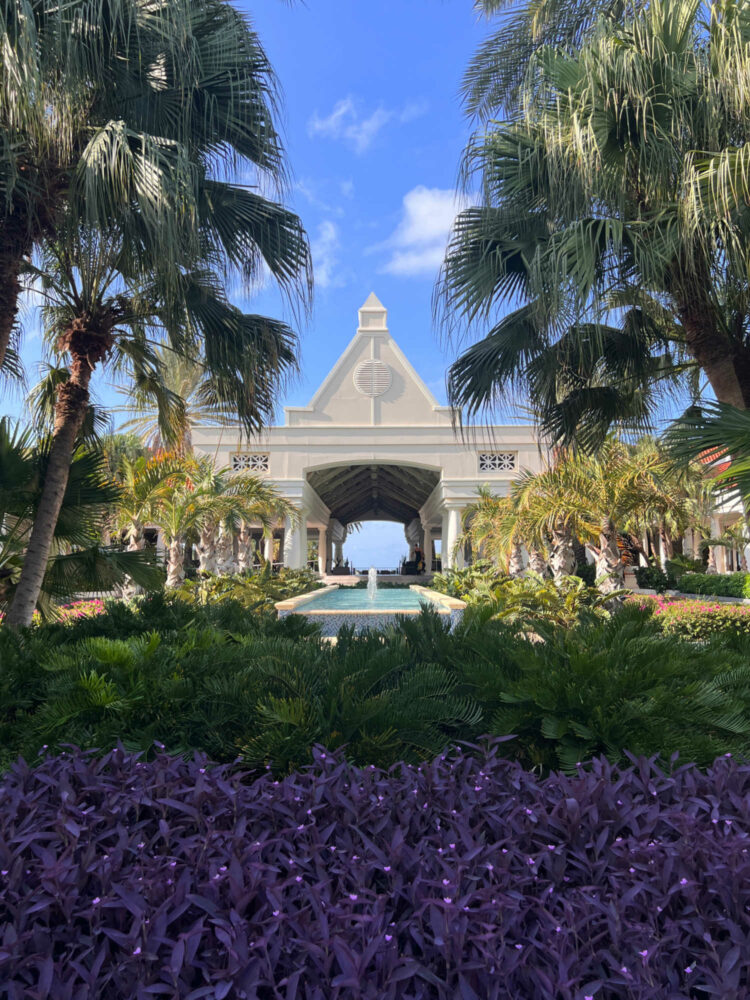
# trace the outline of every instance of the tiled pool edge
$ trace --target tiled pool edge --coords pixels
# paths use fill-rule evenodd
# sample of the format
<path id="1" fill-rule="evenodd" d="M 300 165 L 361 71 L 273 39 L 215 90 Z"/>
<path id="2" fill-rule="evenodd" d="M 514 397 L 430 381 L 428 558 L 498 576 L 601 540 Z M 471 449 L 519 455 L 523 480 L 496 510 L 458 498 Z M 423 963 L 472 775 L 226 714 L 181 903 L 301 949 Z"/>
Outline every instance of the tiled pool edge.
<path id="1" fill-rule="evenodd" d="M 395 623 L 398 617 L 420 614 L 417 610 L 391 609 L 344 611 L 334 610 L 306 611 L 304 606 L 314 603 L 315 599 L 331 591 L 339 589 L 338 585 L 332 585 L 276 603 L 275 607 L 279 618 L 284 618 L 292 614 L 299 613 L 320 625 L 322 635 L 328 637 L 336 635 L 342 626 L 354 626 L 356 633 L 369 629 L 379 629 Z M 450 632 L 457 626 L 463 616 L 466 603 L 420 585 L 411 585 L 409 589 L 414 590 L 437 606 L 439 614 L 448 616 Z"/>

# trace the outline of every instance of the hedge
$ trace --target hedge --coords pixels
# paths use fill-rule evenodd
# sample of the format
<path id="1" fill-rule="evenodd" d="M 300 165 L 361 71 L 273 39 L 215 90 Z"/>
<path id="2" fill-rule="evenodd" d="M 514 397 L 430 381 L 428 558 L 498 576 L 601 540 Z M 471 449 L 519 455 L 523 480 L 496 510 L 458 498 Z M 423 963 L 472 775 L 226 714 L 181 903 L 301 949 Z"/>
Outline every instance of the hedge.
<path id="1" fill-rule="evenodd" d="M 741 572 L 727 574 L 686 573 L 679 579 L 679 588 L 683 593 L 741 598 L 750 596 L 750 574 Z"/>
<path id="2" fill-rule="evenodd" d="M 0 982 L 9 1000 L 53 997 L 80 1000 L 175 998 L 283 998 L 287 1000 L 500 1000 L 649 1000 L 711 996 L 734 1000 L 749 995 L 750 766 L 720 758 L 706 774 L 689 765 L 665 773 L 647 759 L 619 771 L 600 759 L 574 776 L 539 777 L 499 757 L 498 746 L 440 757 L 428 765 L 358 769 L 318 748 L 314 766 L 277 782 L 269 775 L 250 784 L 229 768 L 161 756 L 148 764 L 118 749 L 98 759 L 75 752 L 30 766 L 20 761 L 0 782 Z"/>
<path id="3" fill-rule="evenodd" d="M 694 600 L 668 600 L 637 595 L 629 599 L 628 603 L 636 603 L 651 610 L 663 632 L 675 636 L 692 640 L 706 640 L 717 635 L 726 638 L 750 636 L 750 606 L 714 603 Z"/>

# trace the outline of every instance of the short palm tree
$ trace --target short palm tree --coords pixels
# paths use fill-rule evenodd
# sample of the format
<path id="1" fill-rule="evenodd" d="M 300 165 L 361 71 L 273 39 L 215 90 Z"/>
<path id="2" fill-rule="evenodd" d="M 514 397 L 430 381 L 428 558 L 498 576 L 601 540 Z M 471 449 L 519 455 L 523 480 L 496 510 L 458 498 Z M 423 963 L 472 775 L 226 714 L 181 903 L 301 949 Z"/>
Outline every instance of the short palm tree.
<path id="1" fill-rule="evenodd" d="M 481 487 L 477 500 L 467 508 L 464 519 L 466 527 L 464 537 L 460 542 L 469 541 L 482 558 L 489 558 L 498 565 L 504 566 L 511 577 L 519 577 L 523 572 L 522 546 L 526 547 L 529 557 L 529 570 L 540 576 L 547 575 L 547 560 L 545 552 L 545 540 L 525 516 L 525 511 L 518 508 L 512 497 L 494 496 L 488 487 Z"/>
<path id="2" fill-rule="evenodd" d="M 531 398 L 538 407 L 542 426 L 557 439 L 594 447 L 614 422 L 637 428 L 650 421 L 668 392 L 693 394 L 703 374 L 718 399 L 741 408 L 750 407 L 750 289 L 747 280 L 750 251 L 746 237 L 749 178 L 750 101 L 736 82 L 750 72 L 750 25 L 742 2 L 697 4 L 686 0 L 662 0 L 629 8 L 623 17 L 586 20 L 605 4 L 566 5 L 548 0 L 523 6 L 528 29 L 539 11 L 542 44 L 520 81 L 522 95 L 504 120 L 483 102 L 496 100 L 491 53 L 484 51 L 473 108 L 489 122 L 467 150 L 467 175 L 481 183 L 482 203 L 457 217 L 437 296 L 448 322 L 482 329 L 482 337 L 458 358 L 449 375 L 450 399 L 470 411 Z M 497 53 L 498 79 L 518 53 Z M 549 11 L 560 13 L 560 46 Z"/>
<path id="3" fill-rule="evenodd" d="M 228 468 L 216 470 L 210 460 L 197 458 L 189 465 L 191 478 L 196 492 L 211 513 L 201 524 L 197 548 L 200 571 L 208 573 L 230 574 L 238 569 L 242 571 L 251 568 L 251 525 L 260 525 L 265 535 L 270 533 L 277 522 L 287 517 L 296 522 L 299 516 L 296 508 L 282 496 L 275 487 L 252 475 L 234 473 Z M 236 563 L 234 556 L 234 535 L 239 543 Z"/>

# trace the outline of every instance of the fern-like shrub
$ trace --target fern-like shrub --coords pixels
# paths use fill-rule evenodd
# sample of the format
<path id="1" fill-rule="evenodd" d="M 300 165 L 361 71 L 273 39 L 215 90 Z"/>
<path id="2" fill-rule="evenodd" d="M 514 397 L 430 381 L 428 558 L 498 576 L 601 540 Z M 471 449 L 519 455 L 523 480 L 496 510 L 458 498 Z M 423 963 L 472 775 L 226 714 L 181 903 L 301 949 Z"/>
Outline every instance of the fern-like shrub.
<path id="1" fill-rule="evenodd" d="M 741 598 L 750 597 L 750 574 L 741 572 L 727 574 L 686 573 L 680 578 L 679 586 L 682 593 Z"/>
<path id="2" fill-rule="evenodd" d="M 470 566 L 462 569 L 446 569 L 443 573 L 435 573 L 431 586 L 435 590 L 471 603 L 480 602 L 490 597 L 496 585 L 507 578 L 506 574 L 493 564 L 486 561 L 477 561 Z"/>
<path id="3" fill-rule="evenodd" d="M 192 580 L 188 580 L 173 593 L 176 598 L 192 604 L 203 605 L 227 600 L 236 601 L 250 610 L 265 609 L 270 610 L 275 603 L 319 588 L 324 586 L 311 571 L 282 568 L 279 572 L 273 573 L 268 563 L 256 573 L 227 576 L 200 575 Z"/>
<path id="4" fill-rule="evenodd" d="M 587 772 L 542 778 L 502 758 L 500 746 L 449 754 L 420 767 L 358 768 L 318 747 L 312 767 L 277 782 L 268 774 L 256 781 L 201 757 L 189 762 L 162 754 L 148 763 L 117 750 L 97 759 L 77 752 L 43 760 L 35 769 L 18 762 L 0 782 L 0 912 L 5 927 L 0 973 L 8 997 L 141 998 L 240 998 L 428 1000 L 491 998 L 654 1000 L 669 997 L 746 997 L 750 988 L 744 945 L 750 901 L 750 861 L 746 834 L 750 766 L 721 758 L 705 774 L 691 766 L 665 770 L 644 759 L 621 771 L 598 759 Z"/>
<path id="5" fill-rule="evenodd" d="M 118 744 L 150 753 L 157 740 L 175 754 L 190 755 L 196 748 L 225 763 L 241 758 L 249 768 L 284 773 L 309 763 L 315 743 L 342 749 L 354 763 L 384 765 L 425 760 L 456 740 L 473 741 L 483 735 L 514 735 L 505 752 L 532 767 L 569 769 L 601 752 L 621 762 L 629 752 L 670 755 L 708 765 L 719 753 L 750 753 L 750 641 L 724 634 L 703 645 L 663 629 L 659 618 L 636 607 L 605 617 L 586 611 L 578 624 L 561 626 L 558 615 L 536 619 L 532 631 L 525 610 L 520 621 L 498 619 L 492 602 L 470 606 L 461 625 L 451 634 L 434 612 L 404 619 L 385 632 L 358 636 L 342 629 L 335 645 L 325 642 L 302 615 L 283 619 L 227 601 L 198 607 L 156 596 L 135 609 L 113 607 L 94 620 L 35 628 L 22 637 L 0 629 L 0 767 L 21 754 L 31 760 L 45 744 L 53 748 L 71 744 L 104 751 Z"/>

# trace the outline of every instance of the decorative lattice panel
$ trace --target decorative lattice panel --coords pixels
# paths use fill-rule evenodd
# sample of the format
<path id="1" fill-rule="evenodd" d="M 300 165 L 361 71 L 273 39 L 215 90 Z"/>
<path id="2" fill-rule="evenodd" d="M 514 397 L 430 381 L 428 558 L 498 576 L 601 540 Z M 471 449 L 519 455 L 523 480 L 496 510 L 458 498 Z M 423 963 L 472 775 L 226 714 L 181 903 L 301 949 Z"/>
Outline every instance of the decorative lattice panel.
<path id="1" fill-rule="evenodd" d="M 370 359 L 359 364 L 353 374 L 354 385 L 359 392 L 365 396 L 374 397 L 383 394 L 392 386 L 392 372 L 388 365 L 376 359 Z"/>
<path id="2" fill-rule="evenodd" d="M 508 472 L 515 471 L 517 467 L 517 458 L 516 453 L 510 452 L 483 452 L 478 455 L 479 461 L 479 472 Z"/>
<path id="3" fill-rule="evenodd" d="M 232 471 L 244 471 L 254 473 L 267 473 L 269 470 L 269 455 L 266 453 L 236 453 L 231 456 L 231 465 Z"/>

